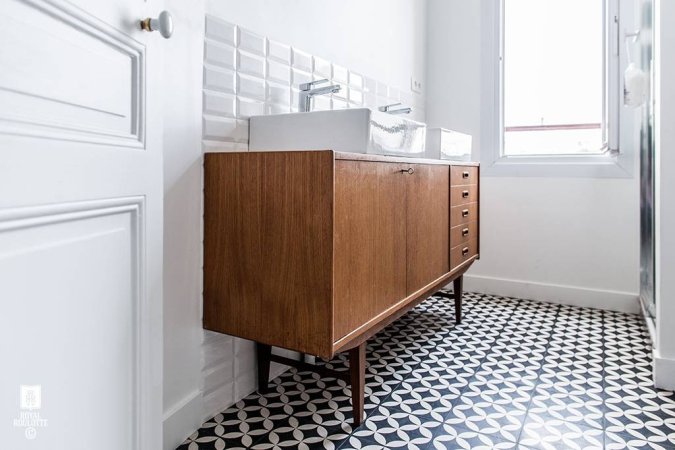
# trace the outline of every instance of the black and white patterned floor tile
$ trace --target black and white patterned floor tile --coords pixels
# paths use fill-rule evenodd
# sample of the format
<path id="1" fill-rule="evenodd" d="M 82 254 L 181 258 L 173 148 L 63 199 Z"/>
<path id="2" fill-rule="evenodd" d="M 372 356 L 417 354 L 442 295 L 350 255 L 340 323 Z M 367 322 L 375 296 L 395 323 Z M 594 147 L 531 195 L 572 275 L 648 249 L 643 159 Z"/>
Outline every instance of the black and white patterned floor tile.
<path id="1" fill-rule="evenodd" d="M 366 388 L 366 421 L 355 430 L 351 424 L 350 385 L 337 379 L 322 379 L 314 373 L 291 370 L 270 382 L 270 393 L 264 396 L 254 393 L 203 424 L 178 450 L 193 450 L 243 448 L 270 449 L 493 449 L 675 449 L 675 393 L 655 389 L 652 381 L 650 340 L 640 316 L 471 293 L 464 294 L 464 317 L 461 325 L 455 325 L 452 294 L 441 291 L 368 341 Z M 348 369 L 344 354 L 324 364 L 339 370 Z"/>

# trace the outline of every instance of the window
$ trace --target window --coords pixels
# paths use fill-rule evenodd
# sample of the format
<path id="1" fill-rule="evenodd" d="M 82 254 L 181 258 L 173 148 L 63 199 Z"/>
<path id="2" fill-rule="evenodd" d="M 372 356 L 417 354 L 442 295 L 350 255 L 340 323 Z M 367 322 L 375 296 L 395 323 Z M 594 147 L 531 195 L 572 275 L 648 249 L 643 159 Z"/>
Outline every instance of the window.
<path id="1" fill-rule="evenodd" d="M 616 148 L 619 92 L 616 81 L 618 77 L 618 60 L 609 49 L 608 30 L 613 30 L 608 19 L 616 20 L 615 0 L 502 0 L 501 92 L 501 157 L 524 157 L 608 155 Z"/>

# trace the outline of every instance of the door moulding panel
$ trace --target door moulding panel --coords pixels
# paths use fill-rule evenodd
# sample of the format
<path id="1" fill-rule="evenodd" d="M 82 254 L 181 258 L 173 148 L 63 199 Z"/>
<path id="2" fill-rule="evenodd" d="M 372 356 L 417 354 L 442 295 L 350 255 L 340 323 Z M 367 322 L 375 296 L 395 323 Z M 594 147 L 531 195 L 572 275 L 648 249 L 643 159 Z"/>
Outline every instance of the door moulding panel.
<path id="1" fill-rule="evenodd" d="M 53 241 L 48 235 L 43 234 L 43 243 L 38 244 L 24 238 L 28 245 L 17 243 L 15 247 L 0 253 L 0 260 L 19 256 L 23 254 L 51 249 L 74 244 L 82 240 L 97 239 L 126 230 L 129 234 L 129 254 L 131 263 L 129 276 L 131 305 L 129 306 L 131 335 L 130 340 L 132 352 L 129 359 L 131 370 L 130 415 L 132 450 L 140 450 L 144 434 L 152 431 L 153 418 L 149 417 L 150 413 L 149 404 L 152 399 L 152 386 L 155 382 L 149 368 L 157 357 L 152 351 L 152 337 L 150 328 L 150 305 L 146 279 L 146 244 L 144 219 L 145 203 L 145 196 L 117 198 L 0 210 L 0 236 L 6 233 L 23 233 L 42 228 L 87 224 L 86 221 L 117 217 L 117 222 L 94 222 L 92 226 L 83 226 L 85 233 L 79 234 L 75 231 L 70 231 L 71 236 L 55 234 Z"/>
<path id="2" fill-rule="evenodd" d="M 11 42 L 10 47 L 0 54 L 0 105 L 0 134 L 5 134 L 118 146 L 145 148 L 145 85 L 145 46 L 121 31 L 69 3 L 50 0 L 12 0 L 7 7 L 9 12 L 0 11 L 3 26 L 0 30 L 0 41 Z"/>

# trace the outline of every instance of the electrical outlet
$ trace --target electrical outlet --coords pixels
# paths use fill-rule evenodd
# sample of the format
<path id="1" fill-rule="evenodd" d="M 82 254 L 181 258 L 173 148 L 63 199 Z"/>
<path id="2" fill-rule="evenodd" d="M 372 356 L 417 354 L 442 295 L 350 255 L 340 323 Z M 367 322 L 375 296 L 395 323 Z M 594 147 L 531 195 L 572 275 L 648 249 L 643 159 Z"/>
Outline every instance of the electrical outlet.
<path id="1" fill-rule="evenodd" d="M 411 90 L 414 92 L 418 93 L 422 93 L 423 89 L 423 85 L 421 80 L 418 79 L 418 77 L 414 76 L 411 76 Z"/>

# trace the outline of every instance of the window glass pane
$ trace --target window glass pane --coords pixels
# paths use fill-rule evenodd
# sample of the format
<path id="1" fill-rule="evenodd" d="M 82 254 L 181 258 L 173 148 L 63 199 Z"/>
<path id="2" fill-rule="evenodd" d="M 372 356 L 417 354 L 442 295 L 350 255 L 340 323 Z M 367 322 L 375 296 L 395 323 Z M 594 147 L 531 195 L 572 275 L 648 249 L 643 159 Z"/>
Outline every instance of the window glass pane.
<path id="1" fill-rule="evenodd" d="M 504 155 L 546 155 L 600 153 L 604 150 L 603 96 L 604 88 L 603 63 L 603 0 L 504 0 Z"/>

